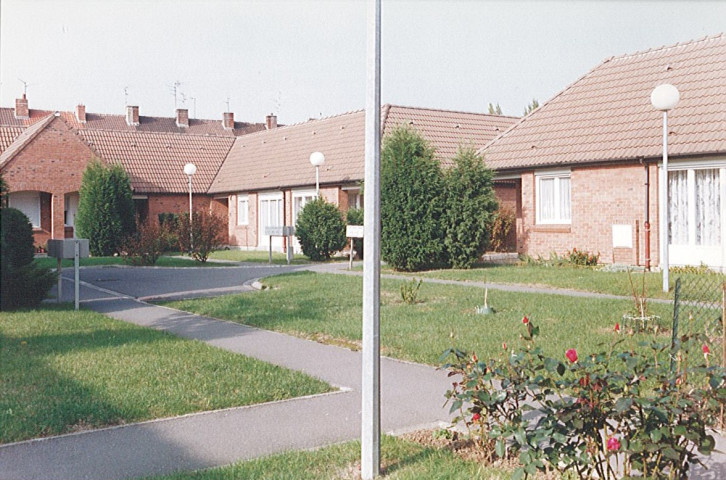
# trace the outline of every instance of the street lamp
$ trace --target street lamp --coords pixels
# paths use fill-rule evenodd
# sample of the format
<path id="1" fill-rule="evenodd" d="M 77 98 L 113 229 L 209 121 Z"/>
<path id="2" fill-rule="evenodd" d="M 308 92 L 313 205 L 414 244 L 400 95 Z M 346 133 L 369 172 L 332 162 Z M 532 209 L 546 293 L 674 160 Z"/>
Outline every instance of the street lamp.
<path id="1" fill-rule="evenodd" d="M 654 89 L 651 94 L 651 102 L 654 108 L 663 112 L 663 167 L 661 171 L 661 185 L 663 189 L 663 193 L 660 197 L 660 238 L 663 275 L 663 292 L 667 293 L 669 289 L 669 244 L 668 232 L 669 212 L 668 183 L 668 164 L 667 141 L 668 137 L 667 116 L 667 112 L 675 107 L 679 100 L 680 96 L 678 89 L 674 86 L 670 84 L 661 84 Z"/>
<path id="2" fill-rule="evenodd" d="M 316 197 L 320 196 L 319 195 L 319 167 L 325 163 L 325 157 L 323 153 L 318 151 L 311 154 L 310 157 L 310 162 L 316 169 Z"/>
<path id="3" fill-rule="evenodd" d="M 193 251 L 193 243 L 192 224 L 193 220 L 192 201 L 192 176 L 197 172 L 197 167 L 192 163 L 187 163 L 184 167 L 184 173 L 188 176 L 189 194 L 189 210 L 190 244 L 190 252 Z"/>

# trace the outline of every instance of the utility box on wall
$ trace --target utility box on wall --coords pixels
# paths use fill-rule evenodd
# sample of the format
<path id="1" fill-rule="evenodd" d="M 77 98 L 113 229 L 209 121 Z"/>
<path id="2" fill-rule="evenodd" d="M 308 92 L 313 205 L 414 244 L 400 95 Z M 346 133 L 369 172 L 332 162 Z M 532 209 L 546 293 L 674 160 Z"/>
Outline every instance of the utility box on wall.
<path id="1" fill-rule="evenodd" d="M 48 242 L 48 256 L 60 259 L 73 259 L 75 256 L 75 243 L 79 242 L 79 256 L 86 259 L 89 255 L 89 239 L 50 239 Z"/>

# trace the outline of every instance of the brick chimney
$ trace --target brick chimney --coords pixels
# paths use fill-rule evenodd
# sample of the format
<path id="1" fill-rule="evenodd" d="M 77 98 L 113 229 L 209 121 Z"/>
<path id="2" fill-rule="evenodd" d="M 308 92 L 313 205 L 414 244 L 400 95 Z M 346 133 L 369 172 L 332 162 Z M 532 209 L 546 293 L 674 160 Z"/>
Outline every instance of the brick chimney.
<path id="1" fill-rule="evenodd" d="M 277 128 L 277 119 L 276 115 L 272 114 L 266 116 L 266 129 L 269 130 L 276 128 Z"/>
<path id="2" fill-rule="evenodd" d="M 176 123 L 177 127 L 185 128 L 189 126 L 189 122 L 188 109 L 176 109 Z"/>
<path id="3" fill-rule="evenodd" d="M 232 112 L 224 112 L 223 115 L 223 126 L 225 130 L 230 130 L 234 129 L 234 113 Z"/>
<path id="4" fill-rule="evenodd" d="M 28 101 L 24 92 L 22 99 L 16 99 L 15 114 L 15 118 L 20 119 L 29 119 L 29 114 Z"/>
<path id="5" fill-rule="evenodd" d="M 86 109 L 85 105 L 79 104 L 76 109 L 76 118 L 79 123 L 84 124 L 86 123 Z"/>
<path id="6" fill-rule="evenodd" d="M 126 121 L 127 125 L 132 126 L 140 126 L 139 117 L 139 106 L 126 106 Z"/>

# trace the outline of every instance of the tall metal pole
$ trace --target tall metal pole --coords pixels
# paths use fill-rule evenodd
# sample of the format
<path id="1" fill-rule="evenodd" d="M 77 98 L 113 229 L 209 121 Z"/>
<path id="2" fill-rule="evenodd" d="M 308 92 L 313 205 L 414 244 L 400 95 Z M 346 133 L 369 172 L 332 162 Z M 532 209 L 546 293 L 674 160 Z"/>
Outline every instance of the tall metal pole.
<path id="1" fill-rule="evenodd" d="M 193 251 L 193 221 L 192 198 L 192 175 L 188 175 L 189 183 L 189 209 L 190 243 L 190 255 Z"/>
<path id="2" fill-rule="evenodd" d="M 365 149 L 364 244 L 363 305 L 362 359 L 362 414 L 361 437 L 361 475 L 363 480 L 371 480 L 380 474 L 380 233 L 380 169 L 381 125 L 380 120 L 381 104 L 380 85 L 381 19 L 381 0 L 370 0 L 368 7 L 366 103 L 365 130 Z"/>
<path id="3" fill-rule="evenodd" d="M 663 110 L 663 183 L 662 208 L 663 214 L 661 234 L 663 262 L 663 292 L 667 293 L 669 290 L 669 211 L 668 185 L 668 161 L 667 142 L 668 138 L 667 115 L 667 110 Z"/>
<path id="4" fill-rule="evenodd" d="M 315 170 L 316 168 L 316 198 L 320 197 L 319 196 L 319 166 L 316 165 Z"/>

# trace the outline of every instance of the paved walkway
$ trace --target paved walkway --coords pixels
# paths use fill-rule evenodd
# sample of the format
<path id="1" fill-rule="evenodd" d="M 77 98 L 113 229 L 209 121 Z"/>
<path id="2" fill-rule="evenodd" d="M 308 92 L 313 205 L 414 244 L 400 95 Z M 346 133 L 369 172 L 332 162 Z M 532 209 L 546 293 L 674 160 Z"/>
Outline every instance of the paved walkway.
<path id="1" fill-rule="evenodd" d="M 83 269 L 81 297 L 87 307 L 118 319 L 204 341 L 212 345 L 315 376 L 338 387 L 337 392 L 247 407 L 235 408 L 35 440 L 0 446 L 0 479 L 119 479 L 210 467 L 293 449 L 306 449 L 358 438 L 360 434 L 361 355 L 357 352 L 149 304 L 135 297 L 158 296 L 196 296 L 249 289 L 256 278 L 303 267 L 243 266 L 225 273 L 217 269 L 205 270 L 205 284 L 210 290 L 200 290 L 187 282 L 198 283 L 199 273 L 189 269 L 175 269 L 162 288 L 151 270 L 128 270 L 128 274 L 121 269 Z M 451 383 L 444 372 L 425 366 L 383 358 L 381 364 L 382 400 L 382 431 L 398 432 L 448 423 L 449 417 L 443 395 Z M 712 470 L 698 472 L 690 478 L 726 478 L 726 456 L 714 455 L 709 460 Z M 346 264 L 327 264 L 303 268 L 334 273 L 361 274 L 345 271 Z M 64 300 L 72 299 L 72 279 L 64 285 Z M 213 280 L 232 272 L 229 282 Z M 723 438 L 719 438 L 720 450 L 726 450 Z M 177 292 L 169 291 L 169 282 L 174 283 Z M 168 269 L 155 274 L 169 274 Z"/>

